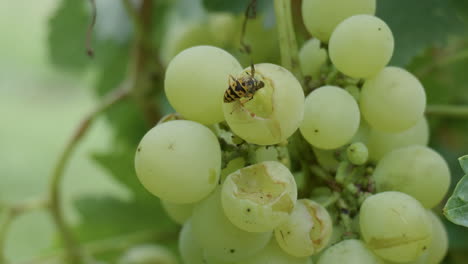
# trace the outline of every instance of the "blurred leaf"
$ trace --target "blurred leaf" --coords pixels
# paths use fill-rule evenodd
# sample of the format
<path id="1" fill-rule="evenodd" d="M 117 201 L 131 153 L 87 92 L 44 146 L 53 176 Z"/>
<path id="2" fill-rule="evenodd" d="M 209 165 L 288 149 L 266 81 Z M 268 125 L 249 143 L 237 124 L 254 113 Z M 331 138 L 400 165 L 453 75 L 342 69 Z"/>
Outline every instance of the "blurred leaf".
<path id="1" fill-rule="evenodd" d="M 159 231 L 174 230 L 175 225 L 165 214 L 159 202 L 156 198 L 150 203 L 143 203 L 135 200 L 129 201 L 125 201 L 106 196 L 107 197 L 87 197 L 81 198 L 75 202 L 75 204 L 80 214 L 81 218 L 79 225 L 75 228 L 76 232 L 79 236 L 80 240 L 87 241 L 97 240 L 146 230 Z"/>
<path id="2" fill-rule="evenodd" d="M 241 13 L 245 12 L 248 6 L 252 0 L 238 0 L 234 1 L 218 0 L 203 0 L 203 4 L 205 8 L 209 11 L 218 12 L 222 12 Z M 272 0 L 257 0 L 257 12 L 261 12 L 265 9 L 274 4 Z"/>
<path id="3" fill-rule="evenodd" d="M 57 9 L 53 14 L 49 21 L 49 32 L 48 37 L 50 58 L 53 64 L 64 69 L 71 70 L 80 70 L 89 64 L 90 60 L 85 51 L 85 41 L 88 24 L 90 19 L 86 7 L 87 1 L 67 0 L 62 0 Z"/>
<path id="4" fill-rule="evenodd" d="M 465 174 L 468 174 L 468 155 L 466 155 L 464 156 L 459 158 L 459 161 L 460 165 L 462 168 Z"/>
<path id="5" fill-rule="evenodd" d="M 468 227 L 468 175 L 465 175 L 457 185 L 452 195 L 449 199 L 445 206 L 444 211 L 444 215 L 451 221 L 456 224 Z"/>
<path id="6" fill-rule="evenodd" d="M 390 64 L 398 66 L 405 66 L 416 56 L 420 54 L 429 47 L 437 43 L 444 43 L 452 33 L 467 33 L 467 23 L 461 19 L 461 16 L 456 16 L 456 12 L 468 12 L 468 10 L 459 10 L 455 8 L 452 2 L 461 0 L 446 1 L 444 0 L 414 0 L 410 1 L 404 0 L 380 0 L 377 6 L 377 15 L 385 21 L 389 26 L 393 33 L 395 41 L 395 51 L 392 60 Z"/>

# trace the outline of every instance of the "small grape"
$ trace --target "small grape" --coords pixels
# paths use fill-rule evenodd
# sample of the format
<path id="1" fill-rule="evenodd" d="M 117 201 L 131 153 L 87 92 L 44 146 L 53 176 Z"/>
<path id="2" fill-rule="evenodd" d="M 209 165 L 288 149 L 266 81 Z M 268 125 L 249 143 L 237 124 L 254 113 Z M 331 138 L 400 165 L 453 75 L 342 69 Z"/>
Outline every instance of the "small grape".
<path id="1" fill-rule="evenodd" d="M 394 46 L 394 39 L 391 31 L 385 22 L 376 17 L 369 15 L 357 15 L 349 18 L 340 23 L 335 29 L 330 39 L 329 48 L 330 59 L 337 69 L 347 75 L 354 78 L 369 78 L 380 72 L 388 63 L 392 57 Z"/>
<path id="2" fill-rule="evenodd" d="M 319 78 L 322 66 L 326 63 L 328 57 L 326 49 L 320 47 L 320 40 L 314 38 L 305 42 L 299 52 L 299 59 L 300 65 L 302 72 L 305 76 L 309 76 L 315 79 Z"/>
<path id="3" fill-rule="evenodd" d="M 128 249 L 124 255 L 119 258 L 118 264 L 177 264 L 178 262 L 175 256 L 167 249 L 161 246 L 152 244 L 147 244 L 143 245 L 139 245 Z"/>
<path id="4" fill-rule="evenodd" d="M 228 81 L 229 75 L 236 75 L 242 69 L 238 61 L 231 55 L 222 49 L 211 46 L 197 46 L 186 49 L 173 58 L 167 67 L 164 86 L 167 98 L 176 111 L 188 119 L 204 124 L 212 124 L 220 122 L 224 120 L 222 109 L 222 99 L 225 91 L 228 87 Z"/>
<path id="5" fill-rule="evenodd" d="M 324 207 L 314 201 L 305 199 L 302 199 L 297 201 L 297 202 L 292 213 L 285 222 L 275 229 L 275 236 L 277 241 L 281 248 L 291 255 L 298 257 L 303 257 L 310 256 L 319 252 L 327 245 L 331 237 L 333 225 L 330 215 Z"/>
<path id="6" fill-rule="evenodd" d="M 144 187 L 150 192 L 162 199 L 174 203 L 194 203 L 206 197 L 217 185 L 221 167 L 221 151 L 219 143 L 216 137 L 209 129 L 202 125 L 191 121 L 181 120 L 176 120 L 160 124 L 148 131 L 139 144 L 135 158 L 135 167 L 137 176 Z"/>
<path id="7" fill-rule="evenodd" d="M 364 144 L 360 142 L 358 142 L 351 144 L 347 149 L 347 156 L 350 162 L 355 165 L 362 165 L 367 162 L 369 154 L 368 150 L 365 144 Z"/>
<path id="8" fill-rule="evenodd" d="M 239 170 L 229 175 L 224 182 L 222 189 L 222 204 L 227 217 L 233 224 L 242 229 L 251 232 L 264 232 L 272 230 L 286 220 L 292 211 L 297 199 L 297 188 L 295 180 L 289 169 L 279 162 L 273 161 L 266 161 Z"/>
<path id="9" fill-rule="evenodd" d="M 288 254 L 283 250 L 279 247 L 275 239 L 271 239 L 270 243 L 262 250 L 251 257 L 247 259 L 240 262 L 236 262 L 235 264 L 312 264 L 311 258 L 303 257 L 300 258 L 292 256 Z"/>
<path id="10" fill-rule="evenodd" d="M 370 129 L 368 139 L 367 146 L 369 149 L 369 156 L 370 160 L 374 161 L 378 161 L 386 154 L 396 149 L 413 145 L 418 145 L 427 146 L 429 139 L 429 129 L 426 118 L 422 117 L 416 124 L 410 128 L 404 131 L 395 133 L 384 132 L 379 130 L 374 129 Z"/>
<path id="11" fill-rule="evenodd" d="M 348 93 L 350 93 L 357 102 L 359 102 L 360 96 L 360 90 L 357 86 L 353 85 L 348 85 L 350 86 L 346 86 L 345 89 Z"/>
<path id="12" fill-rule="evenodd" d="M 439 154 L 428 147 L 414 145 L 407 147 L 398 149 L 391 152 L 384 156 L 377 165 L 374 174 L 377 191 L 399 191 L 410 195 L 417 199 L 425 208 L 433 208 L 441 201 L 449 189 L 450 183 L 450 172 L 447 163 Z"/>
<path id="13" fill-rule="evenodd" d="M 344 90 L 338 87 L 332 86 L 324 86 L 315 90 L 307 96 L 305 103 L 305 108 L 304 119 L 300 128 L 301 133 L 308 142 L 315 147 L 323 149 L 334 149 L 342 146 L 350 141 L 359 128 L 360 117 L 359 108 L 356 102 L 352 96 Z"/>
<path id="14" fill-rule="evenodd" d="M 372 78 L 366 81 L 361 91 L 360 104 L 362 114 L 371 127 L 382 131 L 395 133 L 404 131 L 415 125 L 423 116 L 426 104 L 426 97 L 424 89 L 421 83 L 412 74 L 401 68 L 395 67 L 387 67 Z"/>
<path id="15" fill-rule="evenodd" d="M 302 0 L 302 14 L 305 25 L 310 34 L 325 42 L 328 42 L 331 35 L 337 25 L 345 19 L 354 15 L 363 14 L 367 14 L 371 15 L 375 14 L 376 6 L 376 0 L 345 0 L 347 1 L 339 0 Z"/>
<path id="16" fill-rule="evenodd" d="M 328 248 L 320 257 L 317 264 L 336 264 L 340 263 L 355 264 L 384 264 L 383 260 L 376 256 L 372 251 L 368 249 L 362 241 L 354 239 L 348 239 L 340 242 Z"/>
<path id="17" fill-rule="evenodd" d="M 244 98 L 247 102 L 241 103 L 239 99 L 229 103 L 223 103 L 224 114 L 226 121 L 234 133 L 243 139 L 250 143 L 261 145 L 271 145 L 281 143 L 291 136 L 297 129 L 302 121 L 304 110 L 304 94 L 301 86 L 298 80 L 287 70 L 280 66 L 272 64 L 265 63 L 255 65 L 255 78 L 264 83 L 264 87 L 255 92 L 253 99 L 249 101 Z M 250 76 L 251 66 L 243 71 L 239 76 Z"/>
<path id="18" fill-rule="evenodd" d="M 233 225 L 224 213 L 221 201 L 221 191 L 219 187 L 209 197 L 198 204 L 195 208 L 191 219 L 192 223 L 192 229 L 195 236 L 204 250 L 204 256 L 208 259 L 227 262 L 241 261 L 263 249 L 271 238 L 272 232 L 262 232 L 253 233 L 245 231 Z"/>
<path id="19" fill-rule="evenodd" d="M 432 224 L 425 210 L 417 200 L 406 194 L 399 192 L 382 192 L 369 197 L 363 202 L 360 211 L 360 226 L 361 234 L 368 247 L 376 254 L 385 260 L 402 263 L 416 260 L 420 256 L 421 256 L 430 244 L 432 236 Z"/>
<path id="20" fill-rule="evenodd" d="M 192 215 L 193 207 L 194 209 L 195 204 L 177 204 L 162 200 L 161 203 L 166 212 L 172 220 L 181 225 Z"/>

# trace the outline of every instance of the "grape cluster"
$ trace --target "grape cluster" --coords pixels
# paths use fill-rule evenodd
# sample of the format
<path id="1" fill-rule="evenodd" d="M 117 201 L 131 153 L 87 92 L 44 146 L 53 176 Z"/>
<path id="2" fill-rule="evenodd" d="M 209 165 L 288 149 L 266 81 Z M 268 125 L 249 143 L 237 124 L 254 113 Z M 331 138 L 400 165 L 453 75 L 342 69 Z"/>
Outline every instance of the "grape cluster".
<path id="1" fill-rule="evenodd" d="M 212 46 L 194 46 L 179 52 L 168 64 L 165 77 L 165 91 L 168 100 L 177 113 L 166 117 L 143 137 L 136 152 L 135 165 L 137 176 L 146 189 L 161 199 L 164 208 L 172 219 L 183 226 L 179 238 L 179 252 L 186 264 L 211 263 L 261 264 L 306 263 L 332 264 L 337 263 L 363 264 L 380 263 L 440 263 L 447 250 L 447 234 L 439 218 L 431 211 L 444 198 L 450 183 L 450 174 L 447 164 L 439 154 L 427 147 L 430 130 L 424 116 L 426 101 L 424 88 L 415 76 L 402 68 L 387 66 L 393 54 L 394 44 L 392 32 L 385 22 L 375 16 L 376 0 L 303 0 L 302 13 L 307 30 L 315 37 L 305 42 L 299 53 L 299 66 L 309 81 L 299 80 L 287 69 L 271 63 L 260 63 L 243 68 L 234 56 L 222 49 Z"/>

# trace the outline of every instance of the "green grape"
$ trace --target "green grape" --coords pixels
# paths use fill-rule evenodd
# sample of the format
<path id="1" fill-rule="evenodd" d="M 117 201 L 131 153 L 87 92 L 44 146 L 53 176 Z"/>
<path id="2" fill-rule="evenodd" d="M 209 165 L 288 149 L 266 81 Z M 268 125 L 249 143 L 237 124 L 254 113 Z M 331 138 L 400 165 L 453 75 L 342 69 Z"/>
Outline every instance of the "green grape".
<path id="1" fill-rule="evenodd" d="M 368 80 L 364 84 L 361 91 L 360 104 L 362 114 L 372 128 L 387 132 L 401 132 L 410 128 L 416 124 L 423 116 L 426 104 L 426 97 L 424 89 L 421 83 L 412 74 L 401 68 L 395 67 L 385 67 L 379 74 Z"/>
<path id="2" fill-rule="evenodd" d="M 320 40 L 313 38 L 304 43 L 302 47 L 299 52 L 299 59 L 300 65 L 302 72 L 305 76 L 311 76 L 314 80 L 320 77 L 321 68 L 326 62 L 328 57 L 326 49 L 320 47 Z"/>
<path id="3" fill-rule="evenodd" d="M 436 152 L 427 147 L 414 145 L 392 151 L 383 157 L 377 165 L 374 174 L 377 191 L 397 191 L 406 193 L 414 197 L 426 208 L 432 208 L 441 202 L 447 192 L 450 185 L 450 172 L 446 161 Z"/>
<path id="4" fill-rule="evenodd" d="M 193 232 L 192 227 L 191 218 L 185 222 L 179 235 L 178 246 L 182 261 L 186 264 L 206 264 L 204 257 L 203 250 Z"/>
<path id="5" fill-rule="evenodd" d="M 222 204 L 227 218 L 237 227 L 250 232 L 264 232 L 272 230 L 286 220 L 293 210 L 297 199 L 297 188 L 295 180 L 291 172 L 281 163 L 274 161 L 266 161 L 239 170 L 229 175 L 224 182 L 222 189 Z"/>
<path id="6" fill-rule="evenodd" d="M 148 131 L 139 144 L 135 157 L 135 167 L 137 176 L 144 187 L 150 192 L 163 200 L 174 203 L 194 203 L 204 198 L 217 186 L 221 167 L 221 151 L 219 143 L 216 137 L 208 128 L 195 122 L 183 120 L 176 120 L 160 124 Z"/>
<path id="7" fill-rule="evenodd" d="M 312 264 L 311 258 L 303 257 L 300 258 L 292 256 L 288 254 L 283 250 L 279 247 L 275 239 L 271 239 L 270 243 L 262 250 L 253 256 L 247 259 L 240 262 L 236 262 L 235 264 Z"/>
<path id="8" fill-rule="evenodd" d="M 360 117 L 359 108 L 356 102 L 352 96 L 344 90 L 338 87 L 332 86 L 324 86 L 315 90 L 306 97 L 304 119 L 300 128 L 301 133 L 308 142 L 315 147 L 323 149 L 334 149 L 342 146 L 349 142 L 357 131 L 359 127 Z"/>
<path id="9" fill-rule="evenodd" d="M 368 247 L 373 250 L 375 254 L 388 261 L 399 262 L 399 263 L 413 261 L 417 259 L 427 248 L 431 244 L 432 230 L 432 224 L 425 210 L 417 200 L 406 194 L 399 192 L 382 192 L 369 197 L 363 203 L 360 210 L 360 224 L 361 234 Z"/>
<path id="10" fill-rule="evenodd" d="M 404 131 L 395 133 L 384 132 L 379 130 L 374 129 L 370 129 L 367 145 L 369 152 L 369 159 L 373 161 L 378 161 L 385 155 L 393 150 L 400 148 L 405 147 L 412 145 L 420 145 L 424 146 L 428 144 L 429 138 L 429 129 L 426 118 L 422 117 L 416 124 L 410 128 Z"/>
<path id="11" fill-rule="evenodd" d="M 302 14 L 305 25 L 310 34 L 325 42 L 328 42 L 331 35 L 337 25 L 345 19 L 354 15 L 365 14 L 374 15 L 376 8 L 376 0 L 345 0 L 347 1 L 339 0 L 302 0 Z"/>
<path id="12" fill-rule="evenodd" d="M 345 89 L 348 93 L 350 93 L 357 102 L 359 102 L 360 96 L 360 90 L 357 86 L 353 85 L 348 85 L 350 86 L 346 86 Z"/>
<path id="13" fill-rule="evenodd" d="M 364 144 L 360 142 L 358 142 L 351 144 L 347 149 L 347 156 L 350 162 L 355 165 L 362 165 L 367 162 L 369 155 L 368 149 L 365 144 Z"/>
<path id="14" fill-rule="evenodd" d="M 361 116 L 360 120 L 360 124 L 358 130 L 351 140 L 351 142 L 355 143 L 356 142 L 361 142 L 367 145 L 370 131 L 370 127 L 369 126 L 362 116 Z"/>
<path id="15" fill-rule="evenodd" d="M 304 110 L 304 94 L 300 83 L 289 71 L 277 65 L 264 63 L 255 65 L 255 78 L 264 83 L 264 87 L 255 92 L 252 101 L 247 98 L 240 99 L 248 102 L 241 102 L 239 99 L 229 103 L 223 103 L 224 116 L 232 131 L 240 137 L 250 143 L 261 145 L 271 145 L 280 143 L 284 141 L 296 131 L 302 121 Z M 240 78 L 250 78 L 251 66 L 236 77 Z"/>
<path id="16" fill-rule="evenodd" d="M 255 163 L 258 163 L 266 161 L 278 161 L 278 152 L 274 146 L 264 146 L 257 148 L 255 151 Z"/>
<path id="17" fill-rule="evenodd" d="M 310 256 L 319 252 L 327 245 L 331 237 L 333 225 L 330 215 L 324 207 L 314 201 L 305 199 L 298 200 L 290 217 L 285 222 L 275 229 L 275 236 L 278 243 L 282 249 L 292 256 L 302 257 Z"/>
<path id="18" fill-rule="evenodd" d="M 378 18 L 370 15 L 356 15 L 345 20 L 338 25 L 331 36 L 329 46 L 329 54 L 332 62 L 338 70 L 349 76 L 356 78 L 369 78 L 380 72 L 388 63 L 392 57 L 394 46 L 394 41 L 392 33 L 390 29 L 385 22 Z"/>
<path id="19" fill-rule="evenodd" d="M 362 241 L 354 239 L 348 239 L 340 242 L 332 246 L 325 250 L 323 254 L 321 255 L 317 264 L 336 264 L 340 263 L 353 264 L 384 264 L 383 260 L 376 256 L 372 251 L 368 249 Z"/>
<path id="20" fill-rule="evenodd" d="M 208 20 L 207 24 L 211 37 L 214 41 L 215 45 L 221 47 L 229 47 L 232 43 L 236 41 L 235 36 L 238 30 L 239 26 L 238 20 L 235 16 L 230 13 L 224 12 L 215 12 L 208 14 Z"/>
<path id="21" fill-rule="evenodd" d="M 214 193 L 195 207 L 192 217 L 192 229 L 202 248 L 207 259 L 212 259 L 220 261 L 229 262 L 239 261 L 253 255 L 265 246 L 271 238 L 273 232 L 255 233 L 251 233 L 240 229 L 231 223 L 224 213 L 221 201 L 221 191 L 219 187 Z"/>
<path id="22" fill-rule="evenodd" d="M 212 124 L 220 122 L 224 120 L 222 109 L 222 99 L 225 91 L 228 87 L 229 83 L 229 75 L 235 75 L 242 70 L 238 61 L 231 55 L 222 49 L 211 46 L 196 46 L 185 50 L 178 54 L 169 64 L 166 71 L 165 82 L 165 90 L 167 98 L 176 111 L 188 119 L 196 121 L 203 124 Z"/>
<path id="23" fill-rule="evenodd" d="M 172 220 L 181 225 L 185 223 L 185 222 L 192 214 L 193 209 L 195 205 L 194 203 L 186 204 L 178 204 L 162 200 L 161 203 L 166 212 Z"/>
<path id="24" fill-rule="evenodd" d="M 123 256 L 122 255 L 118 261 L 118 264 L 177 264 L 178 262 L 175 256 L 167 249 L 161 246 L 152 244 L 146 244 L 144 245 L 139 245 L 131 248 L 127 250 Z"/>
<path id="25" fill-rule="evenodd" d="M 325 169 L 331 171 L 333 171 L 337 169 L 339 162 L 337 159 L 335 154 L 336 150 L 325 150 L 312 147 L 313 151 L 319 165 Z"/>

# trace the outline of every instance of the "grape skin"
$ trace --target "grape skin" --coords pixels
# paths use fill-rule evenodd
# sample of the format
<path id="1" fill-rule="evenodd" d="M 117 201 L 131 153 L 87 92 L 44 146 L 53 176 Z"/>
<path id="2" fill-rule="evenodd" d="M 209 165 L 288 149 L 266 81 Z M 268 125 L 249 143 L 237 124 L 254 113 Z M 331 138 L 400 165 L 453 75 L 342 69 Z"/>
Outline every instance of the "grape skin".
<path id="1" fill-rule="evenodd" d="M 426 97 L 424 89 L 421 83 L 412 74 L 401 68 L 395 67 L 386 67 L 377 75 L 365 82 L 361 90 L 360 103 L 361 112 L 368 123 L 372 128 L 386 132 L 394 133 L 404 131 L 415 125 L 423 116 L 426 105 Z"/>
<path id="2" fill-rule="evenodd" d="M 186 118 L 207 125 L 218 123 L 224 120 L 222 105 L 222 99 L 225 91 L 228 87 L 228 81 L 229 75 L 237 75 L 242 69 L 238 61 L 230 54 L 219 48 L 211 46 L 196 46 L 184 50 L 171 60 L 167 68 L 164 85 L 166 95 L 171 105 L 175 110 Z"/>
<path id="3" fill-rule="evenodd" d="M 221 151 L 219 143 L 216 137 L 209 129 L 202 125 L 191 121 L 183 120 L 176 120 L 160 124 L 148 131 L 139 144 L 135 157 L 135 167 L 138 178 L 142 184 L 148 191 L 162 199 L 174 203 L 194 203 L 206 197 L 216 186 L 218 182 L 221 168 Z"/>
<path id="4" fill-rule="evenodd" d="M 221 203 L 221 191 L 219 187 L 209 197 L 198 204 L 195 208 L 192 217 L 192 229 L 203 250 L 206 258 L 221 261 L 229 262 L 240 261 L 254 254 L 264 248 L 272 236 L 272 232 L 254 233 L 245 231 L 233 225 L 225 215 Z"/>
<path id="5" fill-rule="evenodd" d="M 382 192 L 369 197 L 361 205 L 359 221 L 362 238 L 370 249 L 380 257 L 388 261 L 403 263 L 415 260 L 424 253 L 431 242 L 432 236 L 432 224 L 425 210 L 417 200 L 406 194 L 399 192 Z"/>
<path id="6" fill-rule="evenodd" d="M 162 200 L 161 203 L 164 209 L 169 216 L 172 220 L 179 224 L 184 224 L 187 219 L 189 219 L 192 214 L 193 209 L 195 205 L 196 204 L 177 204 Z"/>
<path id="7" fill-rule="evenodd" d="M 355 134 L 359 127 L 360 117 L 359 108 L 354 98 L 347 92 L 343 89 L 333 86 L 324 86 L 315 90 L 306 97 L 304 119 L 300 127 L 301 133 L 308 142 L 315 147 L 323 149 L 334 149 L 342 146 L 349 142 Z"/>
<path id="8" fill-rule="evenodd" d="M 414 197 L 426 208 L 433 208 L 441 201 L 449 189 L 450 183 L 450 172 L 447 163 L 438 153 L 427 147 L 414 145 L 392 151 L 383 157 L 381 161 L 378 163 L 374 172 L 374 178 L 378 192 L 391 190 L 403 192 Z"/>
<path id="9" fill-rule="evenodd" d="M 302 0 L 302 14 L 305 26 L 312 36 L 316 37 L 322 41 L 328 42 L 331 35 L 337 25 L 345 19 L 354 15 L 365 14 L 374 15 L 376 8 L 376 0 L 345 0 L 347 1 L 339 0 Z"/>
<path id="10" fill-rule="evenodd" d="M 296 205 L 292 213 L 285 222 L 275 229 L 275 236 L 277 241 L 281 248 L 291 255 L 298 257 L 303 257 L 310 256 L 319 252 L 327 245 L 331 237 L 333 230 L 333 224 L 330 215 L 324 207 L 314 201 L 306 199 L 302 199 L 297 201 Z"/>
<path id="11" fill-rule="evenodd" d="M 319 78 L 320 74 L 321 68 L 326 62 L 328 57 L 326 50 L 320 47 L 320 40 L 313 38 L 304 43 L 299 52 L 299 59 L 300 65 L 302 72 L 305 76 L 309 76 L 315 79 Z"/>
<path id="12" fill-rule="evenodd" d="M 338 70 L 347 75 L 354 78 L 369 78 L 375 75 L 383 69 L 388 63 L 393 55 L 394 41 L 392 33 L 386 23 L 378 18 L 370 15 L 357 15 L 349 18 L 340 23 L 333 32 L 329 44 L 329 54 L 332 62 Z"/>
<path id="13" fill-rule="evenodd" d="M 192 228 L 192 224 L 190 219 L 185 222 L 179 235 L 178 244 L 178 248 L 182 259 L 185 264 L 205 264 L 205 262 L 203 254 L 203 250 L 200 245 L 197 239 L 194 235 Z"/>
<path id="14" fill-rule="evenodd" d="M 354 264 L 384 264 L 383 260 L 376 256 L 372 251 L 368 249 L 362 241 L 354 239 L 348 239 L 340 242 L 328 248 L 320 257 L 317 264 L 337 264 L 341 263 Z"/>
<path id="15" fill-rule="evenodd" d="M 173 264 L 177 264 L 178 262 L 176 258 L 173 253 L 166 248 L 158 245 L 152 244 L 145 244 L 141 245 L 135 246 L 127 250 L 123 256 L 119 260 L 117 264 L 143 264 L 156 263 Z"/>
<path id="16" fill-rule="evenodd" d="M 369 150 L 369 156 L 370 160 L 375 161 L 379 161 L 385 155 L 393 150 L 400 148 L 405 147 L 412 145 L 416 145 L 427 146 L 429 139 L 429 129 L 426 118 L 423 117 L 412 127 L 404 131 L 396 133 L 389 133 L 374 129 L 370 129 L 369 133 L 368 138 L 367 146 Z"/>
<path id="17" fill-rule="evenodd" d="M 297 188 L 295 180 L 289 169 L 282 164 L 276 161 L 266 161 L 239 170 L 229 175 L 223 184 L 222 191 L 222 204 L 226 215 L 231 222 L 239 228 L 251 232 L 264 232 L 272 230 L 286 220 L 292 211 L 296 203 L 297 197 Z"/>
<path id="18" fill-rule="evenodd" d="M 262 250 L 253 256 L 245 260 L 240 262 L 236 262 L 235 264 L 313 264 L 310 258 L 303 257 L 301 258 L 295 257 L 288 254 L 283 250 L 279 247 L 275 239 L 271 239 L 270 243 Z"/>

